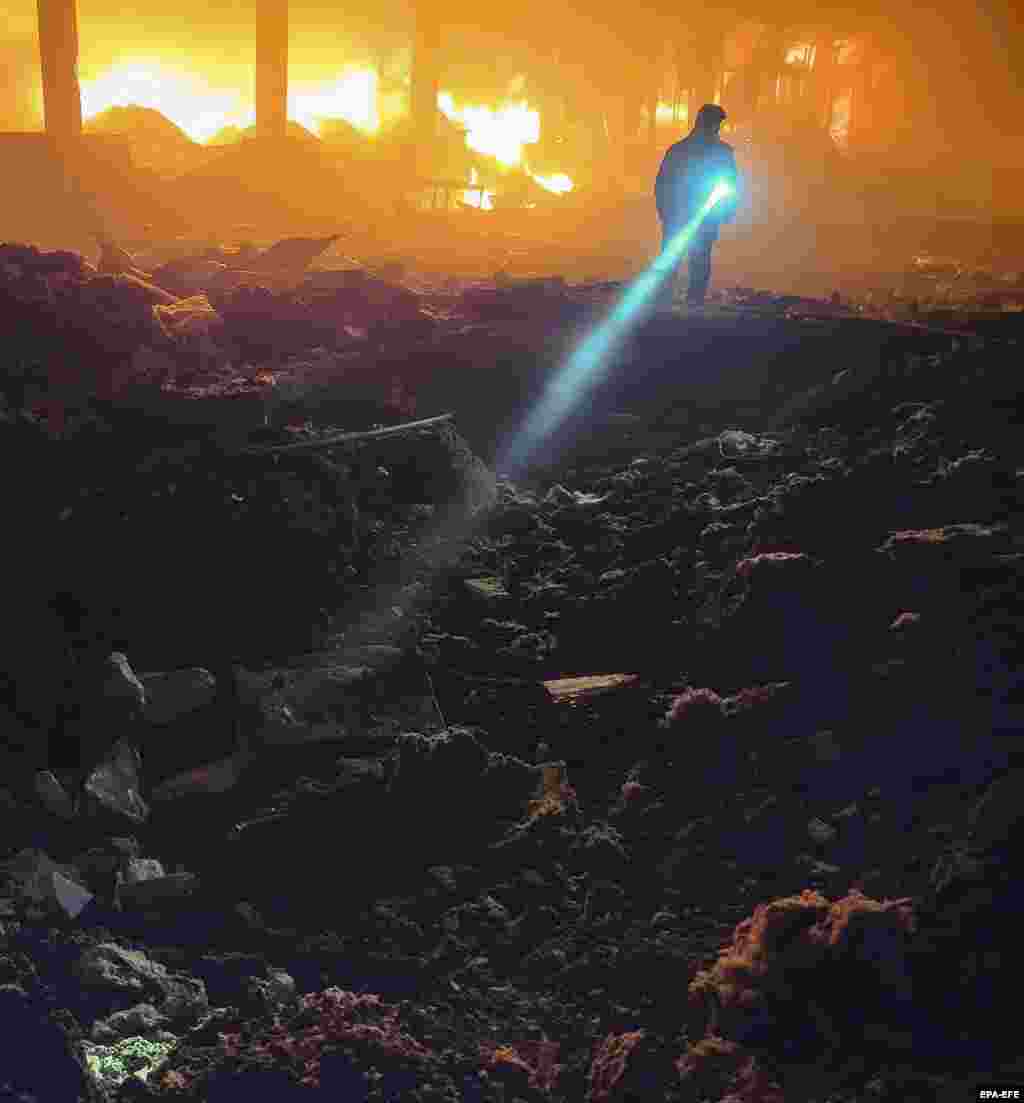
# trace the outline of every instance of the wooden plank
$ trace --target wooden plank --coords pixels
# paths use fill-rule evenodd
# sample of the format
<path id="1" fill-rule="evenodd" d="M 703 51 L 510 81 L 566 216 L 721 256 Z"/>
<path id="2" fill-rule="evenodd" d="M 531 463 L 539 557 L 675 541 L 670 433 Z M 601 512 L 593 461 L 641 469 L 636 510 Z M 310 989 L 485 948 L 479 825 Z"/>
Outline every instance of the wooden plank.
<path id="1" fill-rule="evenodd" d="M 545 688 L 556 703 L 575 703 L 605 693 L 619 689 L 633 687 L 639 680 L 639 674 L 606 674 L 604 675 L 591 675 L 550 680 L 543 682 Z"/>
<path id="2" fill-rule="evenodd" d="M 309 451 L 334 445 L 368 440 L 397 435 L 406 431 L 428 428 L 449 422 L 455 417 L 453 412 L 421 420 L 373 430 L 333 434 L 315 439 L 288 444 L 250 447 L 243 450 L 243 454 L 253 455 Z"/>

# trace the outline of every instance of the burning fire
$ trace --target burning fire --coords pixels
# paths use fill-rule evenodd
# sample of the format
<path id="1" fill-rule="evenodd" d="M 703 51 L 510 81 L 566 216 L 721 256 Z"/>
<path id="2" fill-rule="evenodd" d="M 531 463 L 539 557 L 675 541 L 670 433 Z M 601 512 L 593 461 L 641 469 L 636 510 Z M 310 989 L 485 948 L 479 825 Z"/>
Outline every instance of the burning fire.
<path id="1" fill-rule="evenodd" d="M 88 119 L 113 106 L 139 106 L 158 110 L 197 142 L 206 142 L 224 126 L 248 127 L 255 121 L 254 109 L 239 92 L 214 88 L 196 74 L 148 59 L 140 59 L 115 66 L 96 79 L 81 84 L 83 117 Z M 377 91 L 377 73 L 372 69 L 350 69 L 332 81 L 293 83 L 289 98 L 289 117 L 315 132 L 319 132 L 319 121 L 326 118 L 343 118 L 364 133 L 375 133 L 380 125 Z"/>
<path id="2" fill-rule="evenodd" d="M 573 190 L 573 182 L 570 177 L 565 174 L 559 173 L 546 176 L 535 174 L 531 172 L 530 175 L 535 181 L 547 190 L 559 194 L 563 194 Z"/>
<path id="3" fill-rule="evenodd" d="M 470 149 L 493 157 L 506 167 L 522 165 L 534 181 L 553 193 L 563 194 L 572 190 L 573 183 L 570 177 L 563 173 L 548 175 L 534 174 L 524 163 L 524 147 L 540 140 L 540 115 L 524 101 L 497 109 L 481 106 L 456 107 L 451 92 L 441 92 L 438 96 L 438 106 L 444 116 L 466 128 L 466 144 Z M 493 209 L 489 193 L 484 193 L 482 200 L 480 191 L 465 191 L 465 202 L 482 209 Z M 477 182 L 476 170 L 472 170 L 471 184 Z"/>
<path id="4" fill-rule="evenodd" d="M 342 118 L 366 133 L 374 133 L 381 127 L 378 106 L 378 80 L 376 70 L 367 69 L 349 71 L 333 84 L 319 88 L 312 86 L 297 89 L 290 97 L 289 115 L 309 129 L 318 132 L 319 120 L 327 118 Z"/>
<path id="5" fill-rule="evenodd" d="M 441 92 L 438 96 L 438 106 L 445 116 L 467 129 L 466 144 L 473 151 L 493 156 L 506 167 L 521 164 L 524 145 L 535 143 L 540 139 L 540 118 L 538 112 L 529 108 L 525 101 L 507 105 L 497 110 L 481 106 L 456 107 L 451 92 Z"/>
<path id="6" fill-rule="evenodd" d="M 462 201 L 466 204 L 484 210 L 493 210 L 493 192 L 484 189 L 479 186 L 479 178 L 477 170 L 473 167 L 470 180 L 471 188 L 462 192 Z"/>
<path id="7" fill-rule="evenodd" d="M 249 126 L 254 119 L 252 108 L 247 108 L 239 94 L 213 88 L 193 73 L 168 67 L 152 60 L 140 59 L 115 66 L 96 79 L 81 84 L 82 116 L 88 119 L 113 106 L 138 106 L 157 110 L 187 133 L 194 141 L 205 142 L 225 125 Z"/>
<path id="8" fill-rule="evenodd" d="M 112 106 L 137 106 L 157 110 L 197 142 L 206 143 L 225 126 L 250 127 L 255 120 L 253 104 L 238 90 L 214 86 L 195 72 L 145 56 L 120 63 L 94 79 L 81 83 L 83 117 L 88 120 Z M 521 166 L 538 184 L 557 195 L 572 191 L 574 181 L 563 173 L 545 175 L 533 173 L 526 164 L 525 147 L 540 141 L 540 114 L 524 100 L 496 108 L 474 105 L 457 107 L 452 93 L 445 91 L 438 94 L 438 107 L 448 118 L 465 128 L 467 148 L 495 158 L 505 168 Z M 318 134 L 322 120 L 342 118 L 367 135 L 375 134 L 382 124 L 377 72 L 372 68 L 349 68 L 328 81 L 291 82 L 288 117 Z M 463 202 L 481 209 L 493 209 L 493 193 L 480 190 L 475 170 Z"/>

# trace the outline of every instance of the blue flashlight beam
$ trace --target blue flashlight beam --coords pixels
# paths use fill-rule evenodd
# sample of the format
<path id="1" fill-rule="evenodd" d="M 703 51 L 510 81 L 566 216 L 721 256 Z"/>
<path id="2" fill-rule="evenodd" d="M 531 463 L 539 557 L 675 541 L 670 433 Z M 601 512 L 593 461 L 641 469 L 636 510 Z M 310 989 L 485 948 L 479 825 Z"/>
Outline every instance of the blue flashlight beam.
<path id="1" fill-rule="evenodd" d="M 633 281 L 607 315 L 577 347 L 566 364 L 549 384 L 544 395 L 499 462 L 498 469 L 510 477 L 519 471 L 541 442 L 550 437 L 599 380 L 612 352 L 619 348 L 645 305 L 674 270 L 701 224 L 715 206 L 733 193 L 733 186 L 726 180 L 720 180 L 714 186 L 706 201 L 690 221 L 676 233 L 656 260 Z"/>

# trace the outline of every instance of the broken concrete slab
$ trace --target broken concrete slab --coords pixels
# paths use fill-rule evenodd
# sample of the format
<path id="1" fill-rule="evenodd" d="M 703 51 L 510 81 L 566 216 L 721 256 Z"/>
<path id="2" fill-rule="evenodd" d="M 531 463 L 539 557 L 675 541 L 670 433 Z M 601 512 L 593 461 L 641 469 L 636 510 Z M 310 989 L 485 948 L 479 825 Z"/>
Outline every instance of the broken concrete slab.
<path id="1" fill-rule="evenodd" d="M 252 977 L 247 986 L 247 993 L 251 1001 L 263 1007 L 267 1012 L 272 1014 L 294 1005 L 297 991 L 295 979 L 283 970 L 268 967 L 265 977 Z"/>
<path id="2" fill-rule="evenodd" d="M 114 899 L 119 878 L 130 861 L 138 856 L 139 846 L 136 840 L 128 838 L 111 838 L 101 845 L 74 856 L 71 860 L 71 864 L 78 872 L 80 880 L 94 893 L 108 902 Z"/>
<path id="3" fill-rule="evenodd" d="M 106 659 L 107 676 L 103 684 L 102 691 L 104 699 L 109 702 L 123 702 L 126 715 L 133 717 L 144 711 L 146 706 L 146 693 L 145 688 L 134 672 L 126 655 L 120 652 L 113 652 Z"/>
<path id="4" fill-rule="evenodd" d="M 296 659 L 287 667 L 256 671 L 239 670 L 238 674 L 245 703 L 262 711 L 268 735 L 280 726 L 286 728 L 333 719 L 357 724 L 363 706 L 371 706 L 383 716 L 389 714 L 391 705 L 419 704 L 431 691 L 422 662 L 411 648 L 382 643 L 356 643 L 351 641 L 364 637 L 361 623 L 327 639 L 325 646 L 313 654 Z M 263 736 L 254 736 L 255 744 L 263 741 Z"/>
<path id="5" fill-rule="evenodd" d="M 596 511 L 608 500 L 609 495 L 605 494 L 585 493 L 577 491 L 570 491 L 560 484 L 555 484 L 548 490 L 543 500 L 543 505 L 547 507 L 560 508 L 572 508 L 584 511 Z"/>
<path id="6" fill-rule="evenodd" d="M 24 901 L 46 909 L 60 909 L 70 918 L 75 919 L 94 897 L 77 881 L 78 873 L 73 867 L 60 865 L 52 860 L 46 852 L 33 848 L 28 848 L 21 851 L 2 866 Z"/>
<path id="7" fill-rule="evenodd" d="M 188 296 L 205 293 L 218 279 L 222 279 L 228 268 L 223 262 L 197 257 L 187 257 L 171 261 L 155 269 L 152 274 L 152 283 L 177 296 Z"/>
<path id="8" fill-rule="evenodd" d="M 158 304 L 152 308 L 157 322 L 167 336 L 177 343 L 193 342 L 214 336 L 223 328 L 224 319 L 213 307 L 206 295 L 196 295 L 167 304 Z"/>
<path id="9" fill-rule="evenodd" d="M 98 1019 L 93 1025 L 91 1033 L 93 1043 L 108 1044 L 121 1038 L 155 1034 L 165 1028 L 170 1021 L 150 1003 L 141 1003 L 133 1007 L 114 1013 L 105 1019 Z"/>
<path id="10" fill-rule="evenodd" d="M 117 897 L 123 907 L 146 911 L 178 904 L 193 896 L 200 888 L 199 878 L 194 874 L 185 872 L 174 874 L 157 876 L 134 882 L 126 881 L 118 886 Z"/>
<path id="11" fill-rule="evenodd" d="M 487 605 L 502 605 L 511 600 L 511 596 L 502 579 L 493 576 L 465 579 L 464 584 L 465 588 L 470 595 Z"/>
<path id="12" fill-rule="evenodd" d="M 219 794 L 227 792 L 235 787 L 252 761 L 253 753 L 246 748 L 227 757 L 172 776 L 153 788 L 150 795 L 153 802 L 161 802 L 192 794 Z"/>
<path id="13" fill-rule="evenodd" d="M 73 965 L 73 973 L 86 988 L 122 995 L 136 1004 L 140 998 L 147 1000 L 172 1021 L 183 1022 L 195 1021 L 208 1010 L 206 991 L 202 981 L 188 975 L 172 973 L 142 951 L 127 949 L 109 941 L 87 948 Z"/>
<path id="14" fill-rule="evenodd" d="M 85 791 L 95 802 L 90 809 L 94 814 L 98 810 L 124 817 L 135 823 L 145 822 L 149 815 L 149 808 L 140 793 L 141 757 L 137 749 L 124 740 L 120 740 L 111 751 L 107 758 L 90 773 L 85 784 Z"/>
<path id="15" fill-rule="evenodd" d="M 320 238 L 309 238 L 297 237 L 282 239 L 264 251 L 248 259 L 247 266 L 254 271 L 285 271 L 304 270 L 316 258 L 325 252 L 340 239 L 341 235 L 335 234 Z"/>
<path id="16" fill-rule="evenodd" d="M 36 792 L 44 806 L 47 810 L 65 820 L 73 820 L 77 814 L 78 808 L 77 803 L 51 771 L 41 771 L 36 774 L 35 781 Z"/>
<path id="17" fill-rule="evenodd" d="M 165 872 L 159 860 L 147 858 L 130 858 L 125 861 L 123 868 L 123 881 L 130 885 L 165 877 Z"/>
<path id="18" fill-rule="evenodd" d="M 143 674 L 140 679 L 146 694 L 145 718 L 150 724 L 159 725 L 172 723 L 187 714 L 210 704 L 216 695 L 216 680 L 209 671 L 201 667 L 174 671 Z"/>

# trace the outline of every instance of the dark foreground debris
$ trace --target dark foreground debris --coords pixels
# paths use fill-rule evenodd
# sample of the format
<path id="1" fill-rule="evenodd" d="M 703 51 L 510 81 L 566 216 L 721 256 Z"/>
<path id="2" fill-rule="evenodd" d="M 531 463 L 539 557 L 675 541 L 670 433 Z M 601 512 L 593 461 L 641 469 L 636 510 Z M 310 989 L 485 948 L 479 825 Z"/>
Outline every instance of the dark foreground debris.
<path id="1" fill-rule="evenodd" d="M 80 261 L 5 249 L 2 445 L 13 559 L 0 720 L 0 1092 L 21 1099 L 362 1099 L 772 1101 L 960 1100 L 973 1083 L 1021 1077 L 1012 1001 L 1020 965 L 1020 671 L 1013 656 L 1020 611 L 1020 388 L 1013 346 L 927 335 L 928 347 L 868 340 L 834 366 L 835 331 L 808 334 L 794 318 L 732 338 L 721 381 L 694 375 L 708 405 L 687 417 L 667 418 L 662 385 L 552 461 L 516 481 L 495 478 L 462 436 L 459 404 L 441 405 L 383 433 L 378 409 L 338 403 L 301 426 L 209 420 L 207 431 L 159 420 L 93 386 L 144 345 L 173 359 L 209 356 L 215 303 L 193 304 L 212 329 L 160 336 L 147 289 L 90 273 Z M 671 365 L 678 330 L 658 321 L 638 336 L 632 362 Z M 70 399 L 59 435 L 33 412 L 49 384 Z M 733 416 L 752 392 L 786 382 L 761 413 Z M 792 349 L 792 360 L 762 358 L 756 331 Z M 90 350 L 86 372 L 59 374 L 66 349 Z M 466 364 L 490 344 L 464 333 Z"/>

